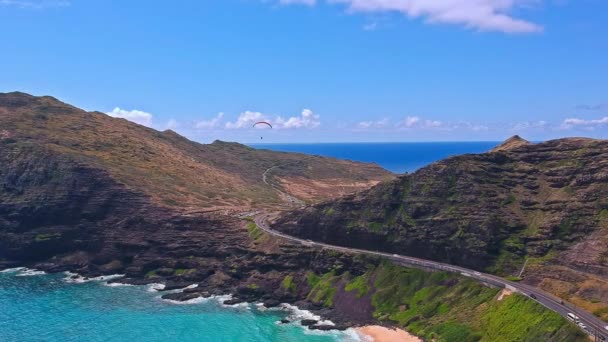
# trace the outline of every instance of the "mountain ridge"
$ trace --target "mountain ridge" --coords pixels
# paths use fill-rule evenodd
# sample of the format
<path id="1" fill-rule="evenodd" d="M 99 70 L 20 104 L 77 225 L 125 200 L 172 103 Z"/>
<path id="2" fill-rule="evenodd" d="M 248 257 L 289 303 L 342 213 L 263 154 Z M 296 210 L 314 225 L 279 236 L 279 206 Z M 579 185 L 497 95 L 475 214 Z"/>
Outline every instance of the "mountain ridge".
<path id="1" fill-rule="evenodd" d="M 528 259 L 523 275 L 524 281 L 566 299 L 577 303 L 604 319 L 608 318 L 608 200 L 604 195 L 608 190 L 608 141 L 583 138 L 565 138 L 534 144 L 522 143 L 522 138 L 508 141 L 511 148 L 494 150 L 486 153 L 457 156 L 436 162 L 415 172 L 375 186 L 368 190 L 287 213 L 276 221 L 273 228 L 295 236 L 340 245 L 402 254 L 461 265 L 502 275 L 517 277 Z"/>
<path id="2" fill-rule="evenodd" d="M 122 182 L 145 192 L 163 205 L 185 207 L 234 208 L 264 206 L 280 206 L 282 202 L 276 191 L 261 181 L 262 174 L 267 168 L 292 162 L 298 165 L 290 167 L 279 167 L 273 174 L 279 188 L 282 181 L 293 183 L 302 183 L 311 194 L 308 201 L 316 201 L 320 199 L 362 189 L 372 184 L 393 177 L 390 173 L 376 165 L 343 161 L 335 159 L 253 149 L 244 145 L 217 141 L 207 145 L 195 143 L 170 130 L 162 132 L 121 119 L 112 118 L 100 112 L 86 112 L 50 97 L 37 97 L 22 93 L 0 94 L 0 125 L 4 134 L 23 143 L 31 142 L 44 145 L 51 149 L 70 154 L 89 164 L 108 170 Z M 162 181 L 169 176 L 174 182 Z M 316 187 L 312 179 L 321 183 Z"/>

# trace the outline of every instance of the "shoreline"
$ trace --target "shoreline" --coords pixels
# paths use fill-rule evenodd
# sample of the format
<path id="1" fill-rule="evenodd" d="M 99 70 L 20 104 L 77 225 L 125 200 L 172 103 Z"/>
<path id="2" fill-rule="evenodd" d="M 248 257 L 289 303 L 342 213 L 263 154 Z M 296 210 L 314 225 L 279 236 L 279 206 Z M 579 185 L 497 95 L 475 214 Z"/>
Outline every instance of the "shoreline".
<path id="1" fill-rule="evenodd" d="M 402 329 L 396 328 L 388 328 L 383 326 L 373 325 L 366 326 L 355 328 L 355 330 L 361 337 L 362 341 L 385 342 L 394 342 L 398 341 L 403 342 L 423 342 L 422 339 Z"/>
<path id="2" fill-rule="evenodd" d="M 194 305 L 214 300 L 223 308 L 241 308 L 245 305 L 261 312 L 266 311 L 278 311 L 286 313 L 286 317 L 274 323 L 278 325 L 288 324 L 313 334 L 342 334 L 346 341 L 355 341 L 366 342 L 372 340 L 366 336 L 361 334 L 356 326 L 351 326 L 345 329 L 340 329 L 327 317 L 322 316 L 312 310 L 305 309 L 293 304 L 285 303 L 270 307 L 266 307 L 263 302 L 249 302 L 245 301 L 234 304 L 226 304 L 225 302 L 233 299 L 233 294 L 211 295 L 207 297 L 202 296 L 185 300 L 174 300 L 162 298 L 162 293 L 168 294 L 173 293 L 182 293 L 186 290 L 196 288 L 199 284 L 193 284 L 186 287 L 164 291 L 165 283 L 132 284 L 119 282 L 125 276 L 121 274 L 104 275 L 93 277 L 88 277 L 70 271 L 56 272 L 46 272 L 39 269 L 24 267 L 11 267 L 13 268 L 0 269 L 0 273 L 10 273 L 17 277 L 26 277 L 59 274 L 65 275 L 62 279 L 66 284 L 72 285 L 95 282 L 108 287 L 134 286 L 141 287 L 144 291 L 157 293 L 160 295 L 155 297 L 169 305 Z M 316 324 L 302 324 L 302 321 L 313 320 Z M 322 326 L 327 328 L 315 329 L 311 328 L 312 325 Z"/>

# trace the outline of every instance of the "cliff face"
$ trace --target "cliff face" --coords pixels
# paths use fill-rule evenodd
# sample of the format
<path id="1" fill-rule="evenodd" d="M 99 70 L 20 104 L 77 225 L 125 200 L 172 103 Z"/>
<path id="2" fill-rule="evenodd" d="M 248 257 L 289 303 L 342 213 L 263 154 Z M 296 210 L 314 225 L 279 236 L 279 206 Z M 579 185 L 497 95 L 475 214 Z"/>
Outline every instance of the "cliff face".
<path id="1" fill-rule="evenodd" d="M 577 138 L 550 141 L 535 145 L 515 139 L 490 153 L 454 157 L 435 163 L 416 172 L 376 186 L 369 190 L 286 214 L 275 223 L 274 228 L 299 236 L 336 244 L 383 250 L 462 265 L 503 275 L 517 275 L 527 258 L 529 263 L 523 276 L 526 280 L 566 298 L 584 300 L 590 309 L 601 316 L 605 316 L 608 270 L 608 141 Z M 585 288 L 580 287 L 583 279 L 589 280 Z M 592 306 L 593 302 L 605 304 Z"/>

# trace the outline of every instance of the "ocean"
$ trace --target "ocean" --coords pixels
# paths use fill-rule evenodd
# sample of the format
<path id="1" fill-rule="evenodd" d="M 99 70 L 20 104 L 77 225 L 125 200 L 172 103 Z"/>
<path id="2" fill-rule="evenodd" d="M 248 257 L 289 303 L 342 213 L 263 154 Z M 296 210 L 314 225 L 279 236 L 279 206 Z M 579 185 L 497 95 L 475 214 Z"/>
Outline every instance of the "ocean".
<path id="1" fill-rule="evenodd" d="M 82 341 L 91 342 L 103 341 L 156 342 L 177 341 L 184 342 L 195 341 L 276 342 L 305 341 L 319 342 L 342 341 L 358 341 L 356 333 L 351 328 L 345 332 L 321 332 L 308 330 L 297 323 L 283 324 L 277 322 L 283 318 L 294 319 L 310 314 L 297 310 L 259 310 L 255 304 L 226 307 L 221 304 L 221 298 L 190 301 L 183 305 L 160 299 L 161 294 L 149 286 L 108 286 L 104 279 L 79 283 L 69 282 L 67 274 L 39 274 L 23 271 L 0 272 L 0 342 Z"/>
<path id="2" fill-rule="evenodd" d="M 326 143 L 304 144 L 299 143 L 289 144 L 250 144 L 249 146 L 256 148 L 287 152 L 296 152 L 364 162 L 373 162 L 394 173 L 414 172 L 418 169 L 431 163 L 451 156 L 468 153 L 479 153 L 486 152 L 501 142 L 430 142 L 428 143 Z"/>
<path id="3" fill-rule="evenodd" d="M 79 283 L 68 282 L 65 274 L 40 274 L 22 271 L 0 272 L 0 342 L 52 341 L 127 341 L 131 342 L 178 341 L 233 341 L 237 342 L 278 341 L 284 342 L 297 341 L 358 341 L 357 334 L 351 329 L 345 332 L 314 332 L 302 327 L 298 323 L 278 324 L 279 320 L 286 318 L 295 320 L 311 313 L 295 310 L 260 310 L 255 304 L 224 307 L 218 298 L 202 300 L 179 304 L 160 299 L 161 294 L 149 286 L 108 286 L 104 280 Z M 468 143 L 383 143 L 365 144 L 274 144 L 252 145 L 258 148 L 314 154 L 367 162 L 374 162 L 395 173 L 411 172 L 434 161 L 456 154 L 484 152 L 495 146 L 495 142 L 474 142 Z"/>

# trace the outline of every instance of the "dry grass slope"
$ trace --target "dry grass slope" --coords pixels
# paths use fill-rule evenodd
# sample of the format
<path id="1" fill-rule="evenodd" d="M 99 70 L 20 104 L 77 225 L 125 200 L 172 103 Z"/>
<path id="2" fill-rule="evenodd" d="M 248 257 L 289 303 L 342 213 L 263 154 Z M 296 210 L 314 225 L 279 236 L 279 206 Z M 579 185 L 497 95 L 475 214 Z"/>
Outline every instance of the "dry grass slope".
<path id="1" fill-rule="evenodd" d="M 355 184 L 348 191 L 360 190 L 385 179 L 390 179 L 392 175 L 376 165 L 351 162 L 299 154 L 283 153 L 253 149 L 240 144 L 217 141 L 207 145 L 192 142 L 170 130 L 162 132 L 97 112 L 87 112 L 61 102 L 51 97 L 36 97 L 21 93 L 0 94 L 0 138 L 3 144 L 35 144 L 59 153 L 68 155 L 85 164 L 108 171 L 116 180 L 148 195 L 157 203 L 187 211 L 208 211 L 222 209 L 257 207 L 277 207 L 283 202 L 274 190 L 262 181 L 262 173 L 272 166 L 278 166 L 272 176 L 293 181 L 289 184 L 297 187 L 297 183 L 319 182 L 330 189 L 314 189 L 307 200 L 314 201 L 329 198 L 328 194 L 344 189 L 330 186 L 333 182 Z"/>

